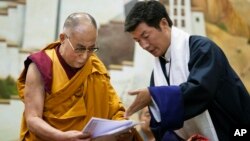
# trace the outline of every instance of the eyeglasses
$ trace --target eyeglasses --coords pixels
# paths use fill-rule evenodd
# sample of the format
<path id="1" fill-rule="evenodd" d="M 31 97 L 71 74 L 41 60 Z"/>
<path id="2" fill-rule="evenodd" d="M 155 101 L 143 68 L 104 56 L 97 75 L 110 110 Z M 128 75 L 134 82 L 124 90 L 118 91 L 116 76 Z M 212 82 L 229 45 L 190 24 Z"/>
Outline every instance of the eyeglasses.
<path id="1" fill-rule="evenodd" d="M 87 51 L 89 53 L 90 53 L 96 52 L 100 49 L 96 47 L 89 48 L 85 48 L 81 47 L 74 48 L 70 40 L 69 39 L 69 38 L 66 34 L 66 37 L 71 47 L 75 53 L 85 53 Z"/>

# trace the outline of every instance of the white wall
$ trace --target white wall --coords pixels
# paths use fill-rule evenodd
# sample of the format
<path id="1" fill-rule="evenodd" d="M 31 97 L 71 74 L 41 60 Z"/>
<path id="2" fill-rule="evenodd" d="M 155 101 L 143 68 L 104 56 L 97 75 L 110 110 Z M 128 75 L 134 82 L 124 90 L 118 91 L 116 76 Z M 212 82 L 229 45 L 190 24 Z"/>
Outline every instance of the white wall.
<path id="1" fill-rule="evenodd" d="M 0 41 L 0 78 L 5 78 L 8 74 L 9 73 L 8 70 L 6 63 L 7 64 L 6 60 L 7 62 L 7 56 L 9 56 L 5 53 L 7 53 L 7 45 L 5 41 Z"/>
<path id="2" fill-rule="evenodd" d="M 150 53 L 143 49 L 142 49 L 138 43 L 136 43 L 135 46 L 134 63 L 135 69 L 135 75 L 134 79 L 133 86 L 132 88 L 136 89 L 142 87 L 149 86 L 150 78 L 152 70 L 153 70 L 154 56 L 150 54 Z"/>
<path id="3" fill-rule="evenodd" d="M 23 48 L 42 48 L 47 44 L 53 41 L 54 41 L 56 29 L 56 23 L 58 0 L 27 0 L 26 3 L 26 15 L 25 24 L 24 39 Z"/>
<path id="4" fill-rule="evenodd" d="M 151 73 L 153 68 L 154 56 L 149 53 L 141 48 L 137 42 L 135 45 L 135 49 L 133 66 L 128 66 L 124 65 L 122 66 L 122 70 L 110 70 L 111 82 L 115 89 L 118 93 L 125 105 L 127 107 L 133 103 L 135 96 L 132 96 L 128 95 L 128 91 L 143 88 L 145 88 L 149 86 Z"/>
<path id="5" fill-rule="evenodd" d="M 7 40 L 7 42 L 10 42 L 15 44 L 19 46 L 21 46 L 22 41 L 23 37 L 23 34 L 24 20 L 25 9 L 24 5 L 20 4 L 15 8 L 9 8 L 8 11 L 8 26 L 6 30 L 8 31 L 8 34 L 5 36 Z"/>
<path id="6" fill-rule="evenodd" d="M 8 34 L 8 30 L 5 29 L 8 29 L 8 16 L 6 15 L 0 15 L 0 26 L 1 24 L 0 37 L 1 37 L 5 39 L 6 39 L 6 35 Z"/>
<path id="7" fill-rule="evenodd" d="M 3 141 L 18 141 L 19 139 L 20 126 L 24 107 L 22 101 L 18 100 L 10 100 L 10 104 L 0 104 L 0 134 L 0 140 Z"/>
<path id="8" fill-rule="evenodd" d="M 23 48 L 40 48 L 49 43 L 57 39 L 56 27 L 57 13 L 58 0 L 27 0 L 26 5 L 27 9 L 26 10 L 25 29 L 24 34 L 24 41 Z M 74 12 L 86 12 L 92 15 L 96 20 L 98 25 L 105 23 L 108 23 L 111 19 L 124 12 L 123 1 L 119 0 L 107 0 L 103 1 L 97 0 L 61 0 L 59 19 L 59 32 L 63 31 L 62 30 L 63 24 L 68 15 Z"/>
<path id="9" fill-rule="evenodd" d="M 174 0 L 169 0 L 169 15 L 171 19 L 173 22 L 173 24 L 175 19 L 176 19 L 178 24 L 177 27 L 191 34 L 192 32 L 192 26 L 193 28 L 191 21 L 191 4 L 190 0 L 184 0 L 184 5 L 185 3 L 184 7 L 181 3 L 181 0 L 177 0 L 177 5 L 174 4 Z M 185 27 L 182 27 L 181 25 L 181 21 L 184 20 L 185 20 Z M 185 13 L 185 16 L 183 16 L 182 17 L 181 12 L 182 14 L 181 9 L 184 9 Z M 177 10 L 177 15 L 174 15 L 174 11 L 175 7 Z"/>
<path id="10" fill-rule="evenodd" d="M 18 69 L 19 65 L 19 48 L 15 47 L 7 47 L 7 53 L 6 51 L 7 57 L 5 60 L 6 66 L 7 64 L 6 68 L 8 69 L 8 74 L 14 78 L 14 79 L 18 78 L 19 74 L 19 70 L 18 72 L 19 68 Z"/>
<path id="11" fill-rule="evenodd" d="M 123 0 L 73 0 L 75 1 L 69 0 L 62 0 L 61 7 L 60 18 L 60 22 L 59 31 L 62 31 L 63 25 L 64 22 L 68 15 L 69 15 L 74 12 L 86 12 L 93 16 L 95 19 L 98 25 L 108 23 L 110 20 L 111 19 L 124 12 Z"/>
<path id="12" fill-rule="evenodd" d="M 151 73 L 153 69 L 153 65 L 154 59 L 153 55 L 152 55 L 145 50 L 144 50 L 140 47 L 138 43 L 136 43 L 135 46 L 134 61 L 132 79 L 131 77 L 130 83 L 127 87 L 126 91 L 123 96 L 123 99 L 126 101 L 125 104 L 127 108 L 130 104 L 131 105 L 135 98 L 135 96 L 131 96 L 127 94 L 127 91 L 139 89 L 148 87 L 150 83 L 150 79 Z"/>
<path id="13" fill-rule="evenodd" d="M 193 34 L 199 35 L 206 36 L 205 24 L 204 15 L 202 12 L 192 12 L 192 22 L 193 28 L 194 26 L 192 33 L 193 31 Z"/>

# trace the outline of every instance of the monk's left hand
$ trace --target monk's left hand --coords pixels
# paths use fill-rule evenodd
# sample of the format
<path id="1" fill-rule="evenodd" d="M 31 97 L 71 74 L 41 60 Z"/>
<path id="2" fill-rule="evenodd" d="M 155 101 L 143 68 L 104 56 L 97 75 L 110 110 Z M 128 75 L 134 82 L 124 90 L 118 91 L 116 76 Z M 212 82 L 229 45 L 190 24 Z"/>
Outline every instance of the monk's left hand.
<path id="1" fill-rule="evenodd" d="M 140 110 L 146 106 L 147 106 L 152 102 L 150 93 L 148 89 L 149 88 L 143 88 L 145 89 L 141 89 L 127 92 L 131 95 L 136 95 L 136 97 L 134 101 L 126 111 L 125 113 L 125 117 L 127 118 L 136 112 Z"/>

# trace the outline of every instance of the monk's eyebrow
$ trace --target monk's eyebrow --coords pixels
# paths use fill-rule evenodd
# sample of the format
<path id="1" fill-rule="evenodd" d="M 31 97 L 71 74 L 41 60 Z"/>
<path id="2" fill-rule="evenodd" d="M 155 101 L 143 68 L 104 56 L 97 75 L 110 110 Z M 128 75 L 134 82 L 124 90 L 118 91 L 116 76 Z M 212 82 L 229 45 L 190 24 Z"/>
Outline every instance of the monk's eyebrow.
<path id="1" fill-rule="evenodd" d="M 85 48 L 87 47 L 83 45 L 78 43 L 77 46 L 77 48 Z"/>
<path id="2" fill-rule="evenodd" d="M 78 43 L 77 46 L 77 48 L 89 48 L 84 45 Z M 94 44 L 89 47 L 90 48 L 96 47 L 95 46 L 95 44 Z"/>

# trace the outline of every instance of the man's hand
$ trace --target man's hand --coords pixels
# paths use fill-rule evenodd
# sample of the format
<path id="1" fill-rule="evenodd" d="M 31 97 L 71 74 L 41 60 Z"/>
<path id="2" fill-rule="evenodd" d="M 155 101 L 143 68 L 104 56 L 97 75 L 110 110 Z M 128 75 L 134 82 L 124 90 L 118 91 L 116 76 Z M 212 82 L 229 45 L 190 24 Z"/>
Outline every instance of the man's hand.
<path id="1" fill-rule="evenodd" d="M 134 136 L 134 132 L 136 132 L 136 129 L 132 128 L 131 129 L 124 131 L 119 132 L 121 133 L 117 133 L 109 135 L 101 136 L 92 140 L 93 141 L 133 141 Z"/>
<path id="2" fill-rule="evenodd" d="M 132 141 L 133 139 L 133 133 L 131 128 L 130 130 L 129 130 L 125 132 L 123 132 L 116 136 L 116 141 Z"/>
<path id="3" fill-rule="evenodd" d="M 127 92 L 131 95 L 136 95 L 136 99 L 134 101 L 130 106 L 125 113 L 125 117 L 127 118 L 136 112 L 140 110 L 151 103 L 152 99 L 151 101 L 151 96 L 149 91 L 148 88 L 143 88 L 145 89 L 141 89 L 133 91 L 131 91 Z"/>

